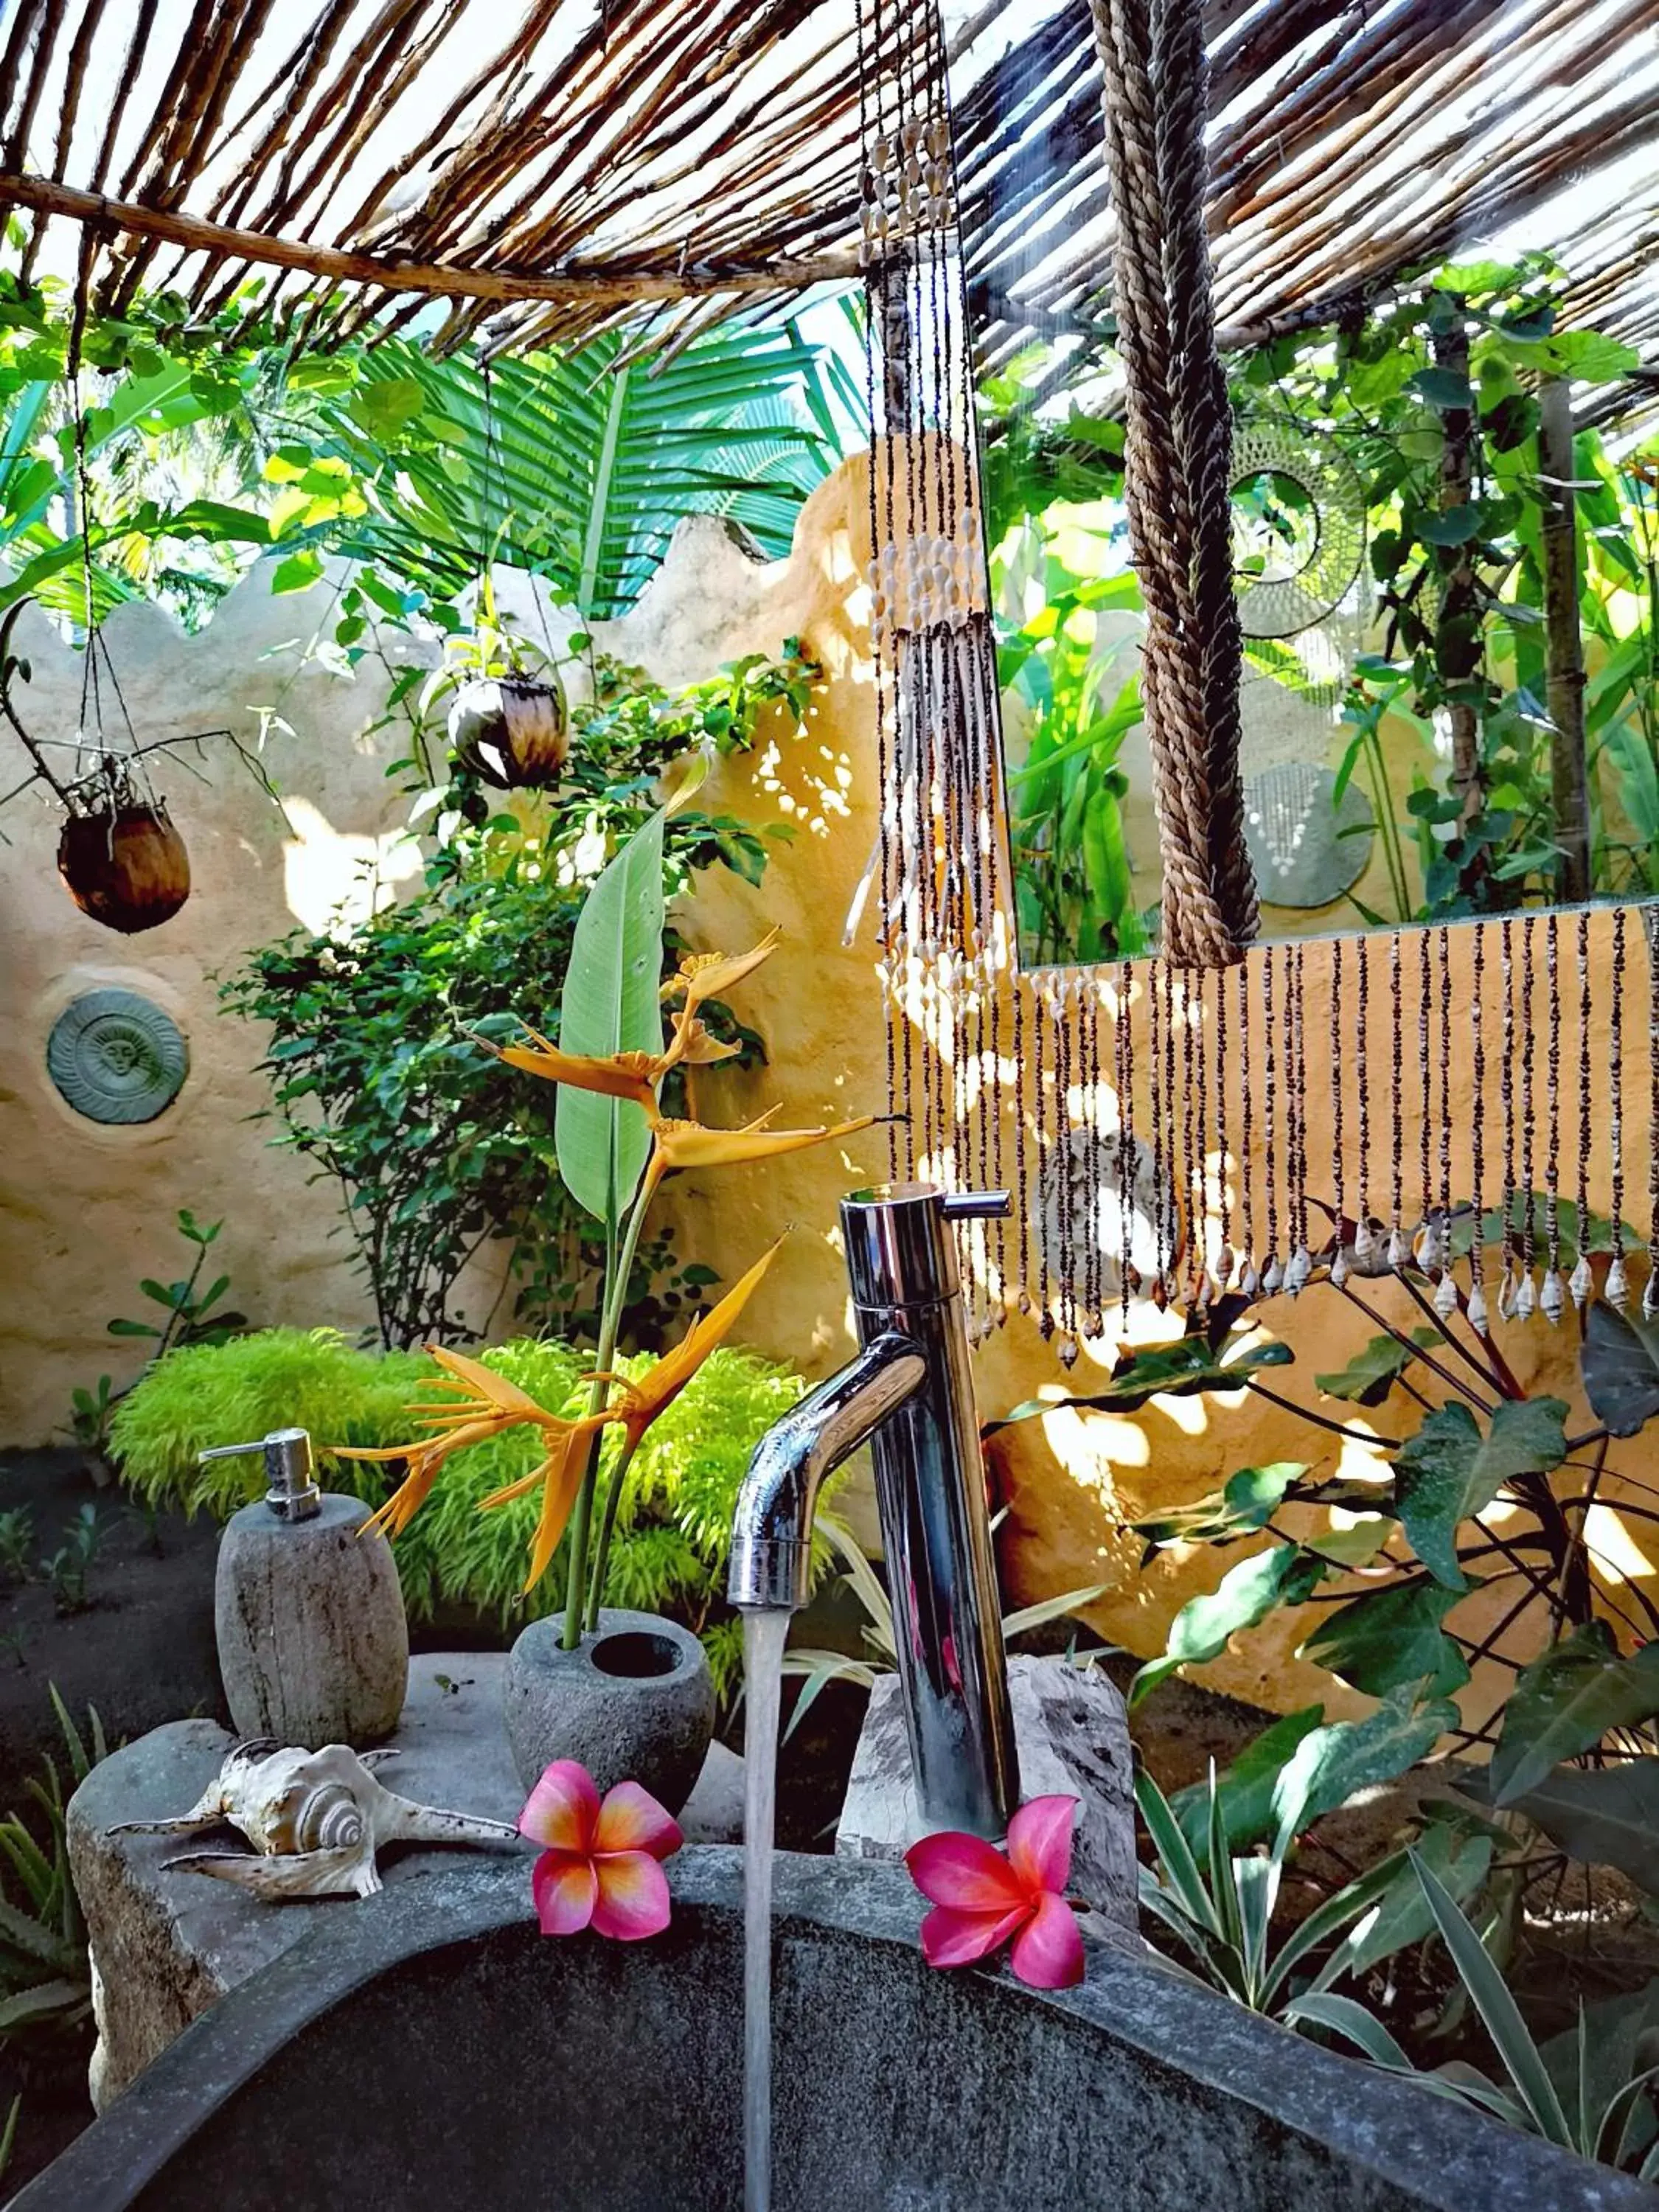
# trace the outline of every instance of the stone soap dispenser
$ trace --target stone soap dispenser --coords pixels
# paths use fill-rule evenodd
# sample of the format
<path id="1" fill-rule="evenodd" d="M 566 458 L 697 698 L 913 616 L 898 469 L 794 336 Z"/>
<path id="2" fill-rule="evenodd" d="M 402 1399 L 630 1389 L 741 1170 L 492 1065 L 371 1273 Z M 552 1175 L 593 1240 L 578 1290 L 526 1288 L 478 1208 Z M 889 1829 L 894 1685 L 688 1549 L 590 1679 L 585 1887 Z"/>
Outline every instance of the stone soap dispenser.
<path id="1" fill-rule="evenodd" d="M 258 1442 L 212 1448 L 199 1454 L 203 1461 L 259 1452 L 264 1457 L 268 1493 L 233 1515 L 222 1538 L 215 1583 L 217 1659 L 237 1734 L 313 1750 L 337 1742 L 359 1749 L 391 1734 L 405 1701 L 409 1652 L 407 1623 L 398 1571 L 385 1535 L 358 1534 L 371 1510 L 356 1497 L 321 1492 L 314 1480 L 311 1437 L 303 1428 L 276 1430 Z"/>

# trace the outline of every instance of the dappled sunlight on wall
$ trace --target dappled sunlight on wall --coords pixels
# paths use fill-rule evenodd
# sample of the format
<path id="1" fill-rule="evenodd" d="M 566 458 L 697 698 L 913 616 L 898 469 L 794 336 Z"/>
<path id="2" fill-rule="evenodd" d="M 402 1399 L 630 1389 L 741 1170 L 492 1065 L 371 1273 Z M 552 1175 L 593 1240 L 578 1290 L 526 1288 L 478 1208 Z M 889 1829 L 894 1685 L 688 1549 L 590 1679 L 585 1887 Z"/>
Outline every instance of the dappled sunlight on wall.
<path id="1" fill-rule="evenodd" d="M 419 848 L 400 828 L 376 836 L 337 831 L 313 801 L 297 795 L 283 799 L 283 812 L 295 836 L 283 846 L 284 896 L 289 914 L 313 934 L 326 934 L 332 928 L 349 929 L 393 902 L 400 890 L 419 878 L 422 862 Z"/>

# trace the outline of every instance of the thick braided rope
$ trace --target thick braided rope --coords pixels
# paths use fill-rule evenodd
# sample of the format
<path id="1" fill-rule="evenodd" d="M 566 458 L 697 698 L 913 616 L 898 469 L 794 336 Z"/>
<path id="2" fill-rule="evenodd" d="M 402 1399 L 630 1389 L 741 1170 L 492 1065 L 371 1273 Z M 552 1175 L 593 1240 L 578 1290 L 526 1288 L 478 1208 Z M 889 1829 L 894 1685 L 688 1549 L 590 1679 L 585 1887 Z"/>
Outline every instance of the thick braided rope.
<path id="1" fill-rule="evenodd" d="M 1148 611 L 1143 692 L 1158 801 L 1164 869 L 1163 951 L 1175 964 L 1208 967 L 1233 963 L 1257 927 L 1255 892 L 1244 842 L 1237 701 L 1241 648 L 1229 544 L 1230 410 L 1214 339 L 1205 209 L 1208 178 L 1203 145 L 1206 84 L 1199 0 L 1090 0 L 1105 75 L 1104 117 L 1116 229 L 1115 280 L 1119 345 L 1127 375 L 1126 491 L 1133 557 Z"/>

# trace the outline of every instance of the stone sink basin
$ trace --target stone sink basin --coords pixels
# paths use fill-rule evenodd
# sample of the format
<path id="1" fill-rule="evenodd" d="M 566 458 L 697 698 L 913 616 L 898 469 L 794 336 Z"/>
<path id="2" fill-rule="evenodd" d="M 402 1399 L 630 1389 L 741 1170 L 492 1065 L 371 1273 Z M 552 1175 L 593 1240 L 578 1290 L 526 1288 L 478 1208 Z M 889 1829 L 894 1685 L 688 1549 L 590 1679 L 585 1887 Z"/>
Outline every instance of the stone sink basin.
<path id="1" fill-rule="evenodd" d="M 639 1946 L 543 1940 L 528 1916 L 525 1863 L 480 1859 L 353 1904 L 238 1987 L 182 2034 L 90 2130 L 14 2202 L 13 2212 L 734 2212 L 740 2205 L 741 1860 L 734 1850 L 706 1846 L 674 1861 L 675 1920 L 665 1936 Z M 1027 1992 L 1000 1972 L 933 1972 L 915 1949 L 920 1904 L 901 1869 L 783 1855 L 778 1862 L 775 2110 L 777 2212 L 1492 2212 L 1652 2211 L 1653 2192 L 1258 2021 L 1151 1961 L 1094 1948 L 1085 1987 L 1052 1998 Z"/>

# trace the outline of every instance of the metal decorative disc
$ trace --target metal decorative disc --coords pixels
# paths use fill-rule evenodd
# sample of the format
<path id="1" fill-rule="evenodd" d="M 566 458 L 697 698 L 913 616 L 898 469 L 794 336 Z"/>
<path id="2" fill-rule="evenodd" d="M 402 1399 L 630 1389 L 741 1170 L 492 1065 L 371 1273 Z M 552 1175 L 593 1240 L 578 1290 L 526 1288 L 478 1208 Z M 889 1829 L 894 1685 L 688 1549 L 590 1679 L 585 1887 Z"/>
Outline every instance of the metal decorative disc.
<path id="1" fill-rule="evenodd" d="M 82 994 L 71 1002 L 54 1024 L 47 1043 L 47 1068 L 54 1085 L 70 1105 L 86 1118 L 104 1125 L 138 1124 L 155 1120 L 176 1099 L 188 1073 L 189 1057 L 185 1038 L 172 1018 L 153 1002 L 125 989 L 106 988 Z"/>
<path id="2" fill-rule="evenodd" d="M 1241 626 L 1246 638 L 1286 639 L 1325 620 L 1341 605 L 1359 575 L 1364 557 L 1366 515 L 1364 487 L 1357 473 L 1336 445 L 1272 416 L 1244 422 L 1236 430 L 1229 488 L 1232 510 L 1233 561 Z"/>
<path id="3" fill-rule="evenodd" d="M 1370 861 L 1375 819 L 1364 793 L 1351 780 L 1339 805 L 1334 806 L 1334 773 L 1308 761 L 1278 763 L 1248 779 L 1244 787 L 1245 838 L 1261 901 L 1283 908 L 1313 908 L 1333 903 L 1358 882 Z"/>
<path id="4" fill-rule="evenodd" d="M 1128 1146 L 1129 1201 L 1126 1223 L 1120 1133 L 1115 1129 L 1096 1135 L 1085 1127 L 1071 1130 L 1064 1146 L 1050 1152 L 1042 1170 L 1038 1197 L 1041 1235 L 1051 1256 L 1061 1250 L 1060 1179 L 1064 1173 L 1069 1196 L 1070 1242 L 1079 1256 L 1093 1247 L 1097 1253 L 1102 1298 L 1107 1304 L 1121 1297 L 1126 1232 L 1131 1274 L 1149 1287 L 1158 1271 L 1160 1243 L 1158 1224 L 1161 1200 L 1163 1213 L 1162 1259 L 1166 1275 L 1175 1269 L 1182 1242 L 1180 1207 L 1166 1170 L 1160 1177 L 1152 1149 L 1137 1137 Z M 1085 1267 L 1080 1256 L 1075 1270 L 1080 1281 Z"/>

